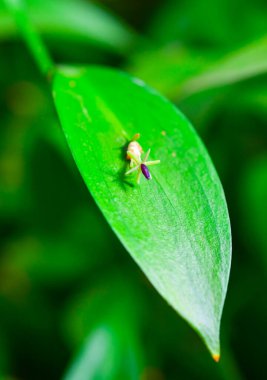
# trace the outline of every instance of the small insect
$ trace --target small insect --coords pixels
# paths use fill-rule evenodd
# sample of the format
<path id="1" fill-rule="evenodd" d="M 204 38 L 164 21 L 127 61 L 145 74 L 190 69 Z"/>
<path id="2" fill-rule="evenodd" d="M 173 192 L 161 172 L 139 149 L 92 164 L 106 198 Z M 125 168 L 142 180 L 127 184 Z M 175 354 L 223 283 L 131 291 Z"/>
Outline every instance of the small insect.
<path id="1" fill-rule="evenodd" d="M 141 161 L 141 155 L 143 152 L 143 150 L 141 146 L 136 140 L 137 140 L 140 138 L 140 134 L 138 133 L 133 136 L 132 140 L 129 144 L 127 148 L 127 153 L 126 157 L 129 161 L 130 159 L 130 165 L 131 169 L 133 167 L 136 160 L 137 157 L 138 161 Z M 136 158 L 133 158 L 134 157 Z"/>
<path id="2" fill-rule="evenodd" d="M 143 150 L 141 146 L 136 140 L 140 138 L 140 134 L 139 133 L 135 135 L 134 136 L 132 140 L 129 144 L 127 148 L 127 153 L 126 158 L 131 161 L 130 162 L 130 170 L 128 170 L 125 174 L 125 175 L 129 175 L 135 171 L 137 171 L 137 183 L 139 184 L 140 182 L 141 172 L 147 180 L 151 180 L 152 178 L 151 174 L 148 168 L 148 166 L 155 165 L 160 163 L 160 160 L 151 161 L 147 161 L 148 158 L 150 153 L 151 149 L 148 150 L 145 155 L 144 159 L 142 159 L 142 156 Z"/>

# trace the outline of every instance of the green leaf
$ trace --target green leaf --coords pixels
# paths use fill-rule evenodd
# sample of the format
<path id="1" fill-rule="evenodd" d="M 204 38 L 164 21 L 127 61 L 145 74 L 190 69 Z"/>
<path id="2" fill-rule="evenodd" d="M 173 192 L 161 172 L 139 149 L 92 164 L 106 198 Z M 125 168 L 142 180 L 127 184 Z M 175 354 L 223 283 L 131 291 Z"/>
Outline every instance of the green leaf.
<path id="1" fill-rule="evenodd" d="M 109 50 L 121 53 L 126 52 L 132 44 L 135 38 L 134 33 L 116 17 L 98 6 L 87 1 L 79 0 L 59 0 L 55 1 L 51 0 L 44 1 L 36 0 L 25 0 L 30 18 L 40 33 L 47 37 L 60 40 L 71 41 L 71 40 L 88 42 Z M 0 40 L 16 35 L 16 25 L 10 14 L 6 13 L 6 9 L 2 8 L 0 3 L 0 36 Z"/>
<path id="2" fill-rule="evenodd" d="M 114 380 L 121 379 L 134 380 L 139 379 L 143 368 L 143 363 L 142 352 L 138 337 L 140 335 L 138 319 L 139 315 L 138 310 L 138 302 L 137 292 L 132 287 L 131 280 L 126 284 L 121 275 L 117 272 L 115 277 L 101 278 L 101 285 L 92 287 L 92 285 L 72 302 L 68 306 L 65 328 L 67 335 L 73 335 L 74 340 L 79 340 L 79 349 L 66 372 L 63 380 Z"/>
<path id="3" fill-rule="evenodd" d="M 140 77 L 161 91 L 173 100 L 178 100 L 189 97 L 200 92 L 231 85 L 259 76 L 267 72 L 267 37 L 266 35 L 249 44 L 245 45 L 241 48 L 219 56 L 204 55 L 194 51 L 190 51 L 180 46 L 175 46 L 142 54 L 137 55 L 130 69 L 131 73 Z"/>
<path id="4" fill-rule="evenodd" d="M 207 67 L 205 71 L 187 81 L 184 87 L 184 93 L 190 95 L 197 92 L 222 86 L 233 84 L 266 73 L 267 69 L 267 38 L 266 36 L 246 46 L 223 57 L 222 59 Z"/>
<path id="5" fill-rule="evenodd" d="M 125 74 L 108 69 L 95 67 L 78 69 L 63 67 L 58 69 L 53 82 L 54 98 L 66 137 L 78 167 L 91 193 L 114 231 L 158 291 L 176 311 L 180 313 L 202 337 L 215 359 L 219 354 L 219 326 L 229 277 L 231 241 L 228 215 L 222 187 L 208 154 L 189 122 L 173 105 L 139 80 L 132 78 Z M 151 148 L 151 160 L 160 159 L 162 163 L 151 168 L 153 180 L 148 182 L 143 177 L 140 186 L 136 185 L 135 174 L 131 179 L 125 176 L 125 172 L 129 166 L 125 157 L 125 148 L 135 133 L 141 133 L 140 143 L 145 150 Z"/>
<path id="6" fill-rule="evenodd" d="M 143 79 L 148 83 L 167 96 L 172 99 L 181 97 L 184 83 L 185 83 L 191 78 L 205 70 L 209 63 L 210 59 L 208 60 L 206 56 L 201 55 L 186 48 L 180 45 L 174 45 L 165 47 L 137 52 L 132 59 L 130 65 L 127 66 L 127 71 L 134 75 Z"/>
<path id="7" fill-rule="evenodd" d="M 75 360 L 64 377 L 65 380 L 82 380 L 103 379 L 109 380 L 116 379 L 115 363 L 119 362 L 118 342 L 113 338 L 114 333 L 110 331 L 109 326 L 104 325 L 99 327 L 89 335 L 88 339 L 80 351 Z"/>

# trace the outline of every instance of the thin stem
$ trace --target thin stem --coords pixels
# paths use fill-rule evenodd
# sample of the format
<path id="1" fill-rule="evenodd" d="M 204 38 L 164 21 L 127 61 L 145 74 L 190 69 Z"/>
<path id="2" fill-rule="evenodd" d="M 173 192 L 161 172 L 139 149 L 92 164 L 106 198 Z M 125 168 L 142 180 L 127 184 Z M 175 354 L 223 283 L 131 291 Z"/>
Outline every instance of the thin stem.
<path id="1" fill-rule="evenodd" d="M 7 6 L 12 14 L 17 25 L 18 29 L 22 36 L 30 51 L 33 56 L 38 67 L 42 74 L 48 79 L 50 79 L 53 73 L 54 69 L 54 64 L 46 48 L 41 39 L 30 20 L 25 9 L 24 4 L 22 0 L 5 0 Z"/>

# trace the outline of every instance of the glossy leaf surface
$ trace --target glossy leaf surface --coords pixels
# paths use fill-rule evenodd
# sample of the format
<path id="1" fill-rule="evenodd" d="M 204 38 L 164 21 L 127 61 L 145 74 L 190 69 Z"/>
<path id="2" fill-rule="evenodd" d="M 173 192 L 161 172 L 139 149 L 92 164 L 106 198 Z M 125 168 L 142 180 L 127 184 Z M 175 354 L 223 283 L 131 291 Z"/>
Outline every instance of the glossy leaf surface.
<path id="1" fill-rule="evenodd" d="M 53 85 L 55 102 L 68 143 L 81 174 L 91 193 L 114 231 L 155 287 L 168 303 L 183 316 L 202 337 L 215 358 L 219 356 L 219 329 L 222 310 L 226 292 L 230 267 L 231 243 L 228 215 L 222 187 L 212 163 L 201 141 L 188 121 L 172 104 L 138 80 L 132 78 L 125 74 L 108 69 L 98 68 L 71 68 L 63 67 L 58 69 Z M 142 176 L 139 187 L 136 183 L 136 174 L 125 178 L 125 172 L 129 167 L 124 150 L 131 139 L 137 133 L 141 134 L 140 143 L 145 151 L 151 148 L 151 160 L 161 159 L 161 164 L 151 167 L 152 180 L 148 181 Z"/>

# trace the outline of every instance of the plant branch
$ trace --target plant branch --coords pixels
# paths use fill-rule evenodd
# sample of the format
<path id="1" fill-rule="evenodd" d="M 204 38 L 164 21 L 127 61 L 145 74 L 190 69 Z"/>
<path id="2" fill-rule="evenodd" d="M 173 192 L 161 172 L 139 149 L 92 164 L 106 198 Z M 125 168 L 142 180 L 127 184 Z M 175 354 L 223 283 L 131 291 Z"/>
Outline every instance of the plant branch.
<path id="1" fill-rule="evenodd" d="M 54 68 L 54 64 L 47 50 L 40 37 L 36 31 L 28 16 L 24 5 L 23 0 L 5 0 L 7 6 L 11 13 L 12 13 L 18 29 L 29 49 L 34 58 L 37 65 L 41 73 L 49 80 L 53 74 Z"/>

